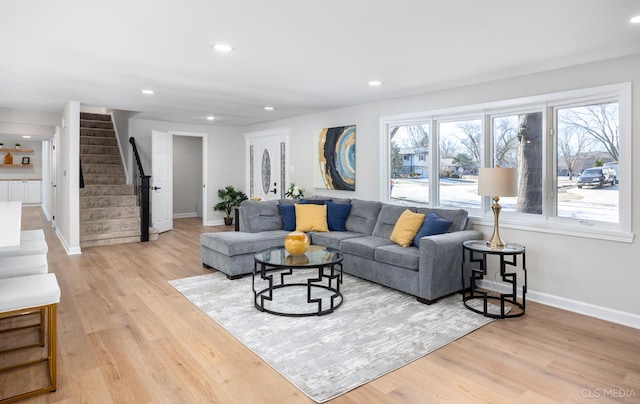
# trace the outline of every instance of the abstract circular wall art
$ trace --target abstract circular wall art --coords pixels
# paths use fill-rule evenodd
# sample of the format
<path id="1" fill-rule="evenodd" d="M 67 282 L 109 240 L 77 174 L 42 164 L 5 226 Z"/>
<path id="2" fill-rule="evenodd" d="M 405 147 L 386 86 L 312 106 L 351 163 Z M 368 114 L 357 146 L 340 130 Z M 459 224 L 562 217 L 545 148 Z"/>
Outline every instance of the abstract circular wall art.
<path id="1" fill-rule="evenodd" d="M 319 188 L 342 190 L 355 191 L 356 159 L 356 125 L 329 128 L 325 128 L 319 131 L 316 136 L 316 143 L 318 161 L 314 170 L 314 187 Z"/>

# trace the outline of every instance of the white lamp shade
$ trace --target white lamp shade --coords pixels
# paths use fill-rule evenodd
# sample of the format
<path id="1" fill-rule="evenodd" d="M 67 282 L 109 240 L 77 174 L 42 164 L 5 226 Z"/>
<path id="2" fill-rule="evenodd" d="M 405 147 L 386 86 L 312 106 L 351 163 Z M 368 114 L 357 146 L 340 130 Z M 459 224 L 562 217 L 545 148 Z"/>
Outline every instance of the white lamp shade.
<path id="1" fill-rule="evenodd" d="M 478 189 L 478 194 L 484 196 L 492 196 L 506 197 L 517 196 L 517 173 L 515 168 L 508 168 L 496 167 L 494 168 L 479 168 Z"/>

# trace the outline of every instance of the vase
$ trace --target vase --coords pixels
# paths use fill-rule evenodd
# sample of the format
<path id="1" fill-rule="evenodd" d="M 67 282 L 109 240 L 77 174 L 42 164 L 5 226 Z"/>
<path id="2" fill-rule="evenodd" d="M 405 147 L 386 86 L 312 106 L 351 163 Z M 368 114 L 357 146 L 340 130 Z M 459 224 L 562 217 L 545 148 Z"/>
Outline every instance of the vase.
<path id="1" fill-rule="evenodd" d="M 5 155 L 4 164 L 7 165 L 12 165 L 13 163 L 13 155 L 12 157 L 11 153 L 7 153 L 6 157 Z"/>
<path id="2" fill-rule="evenodd" d="M 292 255 L 299 255 L 304 254 L 307 250 L 310 244 L 310 240 L 307 234 L 303 232 L 295 231 L 288 234 L 285 238 L 284 245 L 286 250 Z"/>

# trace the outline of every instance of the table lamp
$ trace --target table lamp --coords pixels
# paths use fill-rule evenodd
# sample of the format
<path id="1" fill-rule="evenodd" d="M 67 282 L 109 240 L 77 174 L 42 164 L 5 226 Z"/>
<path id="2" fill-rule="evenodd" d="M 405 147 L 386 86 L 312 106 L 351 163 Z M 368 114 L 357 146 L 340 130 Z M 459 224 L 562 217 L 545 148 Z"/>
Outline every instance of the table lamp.
<path id="1" fill-rule="evenodd" d="M 493 234 L 487 245 L 492 248 L 501 248 L 506 245 L 499 235 L 499 216 L 501 209 L 499 202 L 500 196 L 506 197 L 517 196 L 517 173 L 515 168 L 506 168 L 496 167 L 494 168 L 479 168 L 478 187 L 478 194 L 482 196 L 491 196 L 493 200 L 492 209 L 494 213 L 494 227 Z"/>

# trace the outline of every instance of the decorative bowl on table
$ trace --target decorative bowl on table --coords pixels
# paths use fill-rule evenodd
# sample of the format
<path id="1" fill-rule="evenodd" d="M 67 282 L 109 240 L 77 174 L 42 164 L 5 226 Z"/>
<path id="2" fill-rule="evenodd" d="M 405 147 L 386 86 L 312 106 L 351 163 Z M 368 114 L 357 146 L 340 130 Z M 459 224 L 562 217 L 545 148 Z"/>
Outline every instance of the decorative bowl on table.
<path id="1" fill-rule="evenodd" d="M 310 239 L 306 233 L 297 231 L 293 231 L 285 237 L 284 245 L 286 250 L 292 255 L 300 255 L 304 254 L 307 250 L 310 244 Z"/>

